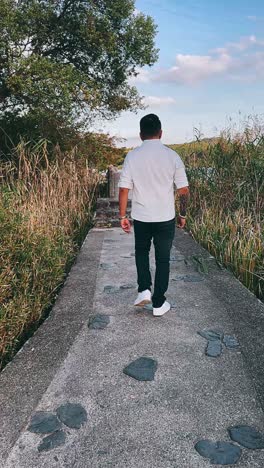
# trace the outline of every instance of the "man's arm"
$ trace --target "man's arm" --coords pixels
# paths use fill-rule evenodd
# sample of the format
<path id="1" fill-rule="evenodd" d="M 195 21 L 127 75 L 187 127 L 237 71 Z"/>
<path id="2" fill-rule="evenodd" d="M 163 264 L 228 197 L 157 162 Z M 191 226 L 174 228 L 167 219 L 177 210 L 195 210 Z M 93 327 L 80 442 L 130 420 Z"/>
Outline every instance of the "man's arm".
<path id="1" fill-rule="evenodd" d="M 127 233 L 129 233 L 131 229 L 131 225 L 129 220 L 126 217 L 126 215 L 128 200 L 129 189 L 120 187 L 119 192 L 119 211 L 122 229 Z"/>
<path id="2" fill-rule="evenodd" d="M 186 226 L 186 221 L 187 209 L 190 197 L 189 187 L 188 186 L 178 189 L 177 191 L 179 195 L 180 203 L 178 222 L 177 226 L 182 229 Z"/>
<path id="3" fill-rule="evenodd" d="M 119 183 L 119 209 L 121 226 L 123 230 L 127 233 L 129 233 L 131 229 L 130 221 L 126 218 L 126 213 L 128 201 L 128 196 L 129 190 L 133 190 L 133 181 L 129 161 L 129 153 L 125 159 L 121 173 Z"/>

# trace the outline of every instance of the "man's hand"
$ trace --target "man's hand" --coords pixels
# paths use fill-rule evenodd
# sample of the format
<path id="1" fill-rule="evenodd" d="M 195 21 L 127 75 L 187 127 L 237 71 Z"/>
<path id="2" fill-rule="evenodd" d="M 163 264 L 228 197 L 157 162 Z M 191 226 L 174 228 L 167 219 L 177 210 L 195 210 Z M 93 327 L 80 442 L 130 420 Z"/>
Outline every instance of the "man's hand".
<path id="1" fill-rule="evenodd" d="M 177 222 L 177 227 L 181 229 L 185 229 L 184 228 L 186 225 L 186 220 L 185 218 L 181 218 L 179 215 Z"/>
<path id="2" fill-rule="evenodd" d="M 121 219 L 121 226 L 124 232 L 129 233 L 130 233 L 131 229 L 131 225 L 128 219 L 124 218 L 127 208 L 129 189 L 127 188 L 120 188 L 119 191 L 119 210 L 120 218 L 124 217 Z"/>
<path id="3" fill-rule="evenodd" d="M 129 219 L 126 218 L 121 220 L 121 226 L 124 232 L 128 234 L 131 232 L 131 224 L 129 220 Z"/>

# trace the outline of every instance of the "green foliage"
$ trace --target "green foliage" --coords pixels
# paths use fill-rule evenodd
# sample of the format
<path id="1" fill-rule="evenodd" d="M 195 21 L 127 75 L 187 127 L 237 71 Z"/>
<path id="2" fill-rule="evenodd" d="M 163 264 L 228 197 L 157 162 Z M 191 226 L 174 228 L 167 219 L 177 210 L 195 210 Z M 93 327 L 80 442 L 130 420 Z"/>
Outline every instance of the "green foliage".
<path id="1" fill-rule="evenodd" d="M 116 147 L 116 143 L 115 138 L 105 134 L 90 133 L 86 133 L 83 135 L 79 135 L 75 138 L 72 138 L 69 142 L 71 148 L 72 144 L 76 150 L 76 154 L 79 159 L 87 160 L 90 167 L 93 167 L 100 171 L 104 171 L 111 165 L 117 166 L 123 162 L 124 156 L 126 153 L 126 149 Z"/>
<path id="2" fill-rule="evenodd" d="M 26 139 L 36 140 L 40 137 L 61 144 L 79 130 L 86 128 L 97 115 L 110 119 L 122 110 L 135 109 L 141 106 L 141 101 L 135 88 L 128 83 L 129 77 L 136 75 L 137 69 L 146 65 L 152 66 L 157 59 L 157 51 L 154 46 L 156 28 L 151 18 L 142 14 L 134 15 L 134 0 L 128 0 L 30 0 L 26 1 L 2 0 L 0 4 L 0 126 L 2 130 L 0 137 L 0 148 L 10 144 L 9 136 L 15 145 L 23 135 Z"/>

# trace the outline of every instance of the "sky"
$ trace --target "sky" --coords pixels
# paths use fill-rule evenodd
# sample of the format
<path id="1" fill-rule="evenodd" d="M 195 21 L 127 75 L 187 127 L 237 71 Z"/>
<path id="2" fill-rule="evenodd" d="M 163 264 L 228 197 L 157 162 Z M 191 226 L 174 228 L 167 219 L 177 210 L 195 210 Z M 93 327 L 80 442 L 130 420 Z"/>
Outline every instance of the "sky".
<path id="1" fill-rule="evenodd" d="M 137 113 L 123 112 L 117 120 L 105 123 L 101 126 L 102 130 L 122 140 L 118 146 L 134 147 L 140 145 L 139 132 L 139 121 L 142 116 L 152 112 L 160 116 L 163 128 L 163 142 L 168 144 L 179 143 L 193 140 L 195 127 L 205 137 L 215 136 L 226 127 L 242 121 L 249 115 L 264 115 L 264 94 L 263 90 L 264 72 L 264 0 L 224 0 L 220 1 L 204 0 L 137 0 L 135 14 L 142 12 L 153 17 L 158 27 L 156 46 L 160 49 L 158 62 L 152 67 L 144 67 L 132 82 L 144 98 L 146 109 Z"/>

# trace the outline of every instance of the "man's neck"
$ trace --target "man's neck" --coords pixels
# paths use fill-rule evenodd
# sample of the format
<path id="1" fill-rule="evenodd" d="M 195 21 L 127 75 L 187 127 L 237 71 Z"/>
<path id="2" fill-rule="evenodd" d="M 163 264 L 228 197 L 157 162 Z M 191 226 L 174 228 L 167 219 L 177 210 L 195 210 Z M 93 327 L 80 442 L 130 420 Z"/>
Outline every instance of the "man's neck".
<path id="1" fill-rule="evenodd" d="M 143 142 L 154 141 L 160 141 L 162 140 L 158 137 L 154 137 L 156 138 L 147 138 L 143 140 Z"/>

